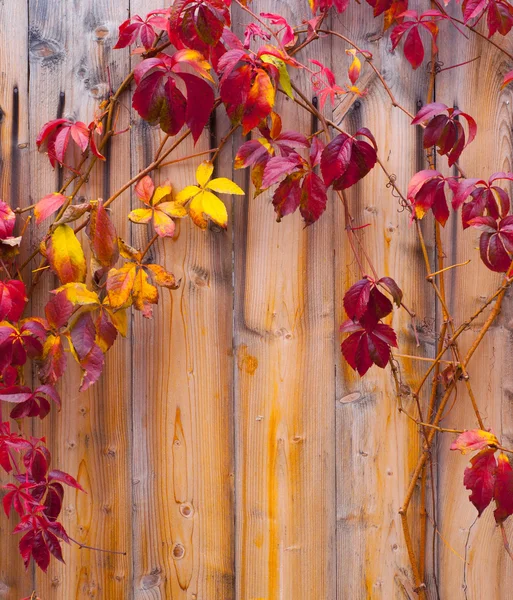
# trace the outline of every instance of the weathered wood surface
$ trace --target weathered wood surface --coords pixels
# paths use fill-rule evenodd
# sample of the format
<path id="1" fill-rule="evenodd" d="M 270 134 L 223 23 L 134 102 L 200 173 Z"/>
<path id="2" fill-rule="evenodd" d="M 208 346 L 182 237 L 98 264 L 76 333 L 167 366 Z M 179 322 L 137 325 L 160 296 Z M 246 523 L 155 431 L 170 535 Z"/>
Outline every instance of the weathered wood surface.
<path id="1" fill-rule="evenodd" d="M 442 598 L 449 596 L 457 600 L 476 600 L 484 598 L 503 600 L 512 596 L 513 564 L 505 555 L 500 530 L 495 525 L 492 510 L 488 510 L 476 521 L 476 512 L 461 492 L 461 477 L 467 462 L 466 458 L 449 451 L 450 439 L 441 439 L 439 446 L 438 474 L 440 482 L 438 492 L 440 542 L 439 546 L 440 588 Z M 500 90 L 505 73 L 512 68 L 511 63 L 491 45 L 475 35 L 466 40 L 455 40 L 441 51 L 440 60 L 447 65 L 460 63 L 479 56 L 479 60 L 462 68 L 441 73 L 437 82 L 437 99 L 478 117 L 478 134 L 475 141 L 462 155 L 462 166 L 468 176 L 488 178 L 492 172 L 513 170 L 513 147 L 511 135 L 511 89 Z M 489 332 L 469 365 L 470 380 L 486 428 L 498 433 L 505 445 L 513 440 L 512 402 L 513 384 L 511 353 L 512 305 L 510 292 L 497 322 Z M 463 233 L 453 217 L 446 227 L 448 264 L 471 258 L 472 263 L 467 267 L 450 271 L 447 278 L 447 288 L 452 299 L 450 311 L 469 315 L 476 310 L 490 289 L 500 283 L 500 276 L 487 270 L 479 259 L 479 236 L 471 228 Z M 459 400 L 443 422 L 444 427 L 474 428 L 478 425 L 464 386 L 459 386 Z M 486 312 L 463 337 L 462 349 L 467 350 L 485 320 Z M 513 41 L 510 36 L 501 42 L 504 48 L 512 53 Z M 513 524 L 511 520 L 505 524 L 509 539 L 513 537 Z"/>
<path id="2" fill-rule="evenodd" d="M 397 600 L 405 598 L 402 582 L 407 575 L 404 568 L 408 561 L 398 510 L 417 459 L 419 448 L 415 425 L 398 412 L 394 384 L 389 372 L 373 369 L 362 379 L 343 361 L 337 361 L 336 426 L 337 496 L 337 590 L 339 598 Z M 424 281 L 425 269 L 421 255 L 416 252 L 417 238 L 398 202 L 386 188 L 387 180 L 383 172 L 377 171 L 347 192 L 350 209 L 355 218 L 354 227 L 370 224 L 361 237 L 380 276 L 391 276 L 403 287 L 406 304 L 418 315 L 417 326 L 435 310 L 427 285 L 423 294 L 418 292 Z M 384 89 L 372 71 L 364 68 L 362 87 L 369 91 L 363 100 L 348 96 L 335 111 L 334 121 L 346 131 L 354 132 L 365 125 L 376 137 L 380 155 L 389 173 L 396 175 L 398 188 L 405 190 L 412 175 L 422 167 L 424 155 L 416 130 L 410 126 L 406 115 L 392 105 Z M 406 78 L 402 53 L 391 53 L 388 36 L 368 35 L 373 13 L 368 6 L 351 5 L 346 17 L 347 29 L 341 32 L 372 53 L 376 65 L 383 73 L 398 102 L 414 114 L 427 91 L 426 72 L 409 72 Z M 335 323 L 340 323 L 346 318 L 342 301 L 345 291 L 361 276 L 358 266 L 354 261 L 345 231 L 344 211 L 338 200 L 335 216 Z M 429 355 L 433 352 L 434 328 L 422 327 L 418 334 L 422 346 L 417 349 L 411 320 L 404 311 L 394 312 L 393 325 L 398 334 L 401 353 Z M 424 371 L 425 365 L 401 360 L 403 383 L 412 387 Z M 343 81 L 347 78 L 347 62 L 340 59 L 334 62 L 335 74 Z M 339 39 L 332 39 L 332 55 L 339 58 L 348 46 Z M 370 266 L 361 255 L 361 261 L 370 272 Z M 404 407 L 415 414 L 413 403 Z"/>
<path id="3" fill-rule="evenodd" d="M 11 6 L 5 3 L 0 3 L 0 198 L 14 206 L 27 206 L 31 203 L 26 192 L 30 181 L 29 173 L 27 169 L 30 135 L 28 113 L 28 85 L 27 38 L 28 12 L 26 3 L 17 3 Z M 26 574 L 21 562 L 12 559 L 17 553 L 17 537 L 10 534 L 13 524 L 2 517 L 0 525 L 0 598 L 20 598 L 32 591 L 33 587 L 31 573 Z M 0 416 L 4 421 L 8 416 L 10 410 L 5 407 L 0 407 Z M 5 485 L 12 478 L 6 477 L 1 469 L 0 478 L 0 486 Z M 24 430 L 30 433 L 30 424 Z"/>
<path id="4" fill-rule="evenodd" d="M 8 523 L 0 517 L 0 598 L 16 600 L 36 589 L 43 599 L 302 600 L 413 599 L 406 582 L 410 574 L 398 513 L 420 448 L 415 426 L 399 414 L 391 374 L 373 369 L 362 382 L 340 359 L 338 327 L 344 319 L 342 296 L 359 274 L 348 248 L 343 209 L 336 195 L 319 223 L 305 230 L 298 214 L 276 223 L 269 192 L 253 198 L 246 172 L 232 172 L 232 149 L 229 144 L 221 154 L 218 175 L 233 176 L 248 194 L 229 203 L 230 224 L 227 232 L 179 224 L 173 241 L 155 245 L 150 256 L 183 280 L 178 292 L 163 291 L 152 322 L 133 316 L 128 340 L 116 342 L 101 381 L 87 393 L 78 395 L 79 372 L 71 370 L 62 384 L 63 408 L 33 430 L 49 438 L 55 464 L 78 476 L 88 495 L 67 492 L 63 523 L 79 543 L 127 552 L 125 556 L 65 548 L 66 567 L 52 562 L 48 575 L 24 573 Z M 35 138 L 43 123 L 62 114 L 88 122 L 101 100 L 121 81 L 133 62 L 127 50 L 112 51 L 118 25 L 129 14 L 144 14 L 158 5 L 152 0 L 32 0 L 28 2 L 0 1 L 0 197 L 16 205 L 27 205 L 59 187 L 59 176 L 36 151 Z M 436 453 L 437 503 L 436 557 L 428 552 L 429 598 L 436 598 L 433 574 L 438 578 L 441 599 L 509 598 L 513 572 L 489 513 L 477 524 L 461 484 L 466 459 L 450 454 L 445 440 Z M 404 312 L 393 316 L 403 352 L 432 355 L 437 333 L 431 290 L 424 284 L 425 268 L 416 249 L 416 236 L 378 169 L 347 194 L 357 225 L 372 224 L 361 234 L 379 274 L 397 278 L 416 313 L 420 349 L 415 348 L 413 325 Z M 510 67 L 490 45 L 474 37 L 442 45 L 442 61 L 453 64 L 481 55 L 480 62 L 439 75 L 435 99 L 460 105 L 479 118 L 481 137 L 464 155 L 463 167 L 477 177 L 500 169 L 511 170 L 510 91 L 499 92 L 501 77 Z M 362 86 L 370 90 L 364 99 L 343 99 L 333 112 L 333 120 L 352 133 L 365 124 L 375 135 L 383 162 L 404 191 L 412 174 L 425 166 L 420 139 L 404 114 L 393 108 L 374 74 L 364 66 Z M 394 54 L 365 2 L 332 19 L 331 26 L 369 49 L 398 101 L 414 113 L 426 96 L 427 78 L 424 68 L 413 74 L 400 52 Z M 510 303 L 482 347 L 480 377 L 471 379 L 488 427 L 512 437 L 510 349 Z M 80 194 L 104 198 L 150 161 L 163 138 L 160 130 L 141 124 L 125 102 L 117 128 L 133 127 L 130 134 L 115 137 L 108 151 L 116 161 L 96 171 Z M 470 313 L 482 298 L 484 287 L 496 279 L 483 271 L 478 280 L 454 269 L 448 279 L 448 294 L 458 294 L 458 313 Z M 127 190 L 115 203 L 119 234 L 142 247 L 152 235 L 144 226 L 129 226 L 123 217 L 139 200 Z M 329 65 L 344 82 L 349 62 L 344 41 L 323 39 L 312 56 Z M 157 183 L 169 179 L 176 189 L 193 182 L 198 160 L 163 168 L 154 176 Z M 458 232 L 447 226 L 451 263 L 476 254 L 476 235 Z M 307 0 L 255 0 L 258 11 L 280 12 L 293 20 L 307 12 Z M 278 98 L 285 128 L 300 128 L 309 134 L 313 124 L 291 101 Z M 444 421 L 444 426 L 475 426 L 469 404 L 462 401 Z M 215 132 L 204 134 L 194 151 L 217 144 L 230 127 L 220 110 Z M 424 370 L 421 363 L 402 360 L 403 384 L 413 386 Z M 234 8 L 234 29 L 242 32 L 248 16 Z M 52 282 L 42 284 L 34 307 L 41 309 Z M 433 223 L 427 219 L 423 227 L 432 254 Z M 309 75 L 295 72 L 295 82 L 306 84 Z M 42 235 L 34 229 L 33 244 Z"/>

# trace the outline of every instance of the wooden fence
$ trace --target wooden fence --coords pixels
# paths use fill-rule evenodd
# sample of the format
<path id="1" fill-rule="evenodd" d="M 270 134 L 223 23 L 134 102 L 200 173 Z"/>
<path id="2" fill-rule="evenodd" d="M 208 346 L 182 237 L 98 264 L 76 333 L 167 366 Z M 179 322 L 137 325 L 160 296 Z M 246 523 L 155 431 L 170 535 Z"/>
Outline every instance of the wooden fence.
<path id="1" fill-rule="evenodd" d="M 66 566 L 53 562 L 47 575 L 23 569 L 11 523 L 0 517 L 0 598 L 18 600 L 36 590 L 43 600 L 97 599 L 250 600 L 342 600 L 415 598 L 398 512 L 420 448 L 415 424 L 399 413 L 389 373 L 373 368 L 362 381 L 340 360 L 338 326 L 344 318 L 342 296 L 359 275 L 347 247 L 342 210 L 334 200 L 318 223 L 305 229 L 297 214 L 277 224 L 268 193 L 253 199 L 245 172 L 232 172 L 232 148 L 224 150 L 218 173 L 234 177 L 249 193 L 231 202 L 228 232 L 182 226 L 176 239 L 160 246 L 154 257 L 183 280 L 180 290 L 164 294 L 151 323 L 134 314 L 129 339 L 116 343 L 99 384 L 79 395 L 78 372 L 67 373 L 61 388 L 64 405 L 33 430 L 49 438 L 55 464 L 78 477 L 88 494 L 66 492 L 63 523 L 73 537 L 86 545 L 126 551 L 126 557 L 65 547 Z M 113 50 L 118 26 L 129 14 L 144 14 L 160 5 L 153 0 L 0 0 L 0 197 L 15 206 L 26 206 L 58 188 L 60 176 L 37 151 L 34 139 L 44 123 L 62 114 L 88 122 L 102 99 L 122 80 L 134 61 L 127 50 Z M 461 481 L 467 458 L 448 452 L 449 439 L 442 439 L 434 452 L 436 515 L 429 514 L 428 582 L 430 598 L 435 598 L 435 575 L 441 600 L 511 599 L 513 565 L 505 553 L 490 510 L 477 523 Z M 465 152 L 463 167 L 474 176 L 487 176 L 494 171 L 512 170 L 511 91 L 499 91 L 503 74 L 512 67 L 494 47 L 473 34 L 468 40 L 446 25 L 439 59 L 449 66 L 479 56 L 481 60 L 437 76 L 436 100 L 460 106 L 479 119 L 479 139 Z M 371 223 L 364 240 L 381 274 L 396 277 L 417 314 L 420 348 L 416 348 L 410 320 L 399 313 L 393 317 L 403 353 L 432 355 L 437 332 L 433 298 L 424 281 L 425 275 L 413 229 L 386 185 L 386 177 L 376 169 L 348 194 L 360 223 Z M 371 70 L 364 67 L 362 85 L 370 91 L 364 99 L 341 98 L 332 118 L 350 132 L 364 125 L 375 134 L 382 159 L 403 190 L 424 159 L 418 133 L 392 104 Z M 497 326 L 491 330 L 470 369 L 487 427 L 513 440 L 512 304 L 507 302 Z M 371 51 L 398 101 L 414 113 L 426 98 L 427 67 L 412 71 L 401 52 L 391 53 L 389 39 L 367 5 L 354 3 L 344 15 L 332 17 L 332 26 Z M 149 162 L 163 135 L 131 115 L 127 98 L 117 128 L 132 126 L 131 133 L 116 137 L 108 153 L 113 158 L 91 176 L 85 193 L 87 198 L 106 197 Z M 451 307 L 467 317 L 478 305 L 498 278 L 481 269 L 475 278 L 456 268 L 447 276 Z M 477 257 L 475 233 L 461 233 L 452 220 L 446 228 L 450 262 Z M 345 79 L 348 63 L 341 40 L 322 40 L 311 53 Z M 135 245 L 144 245 L 148 233 L 125 220 L 133 199 L 127 191 L 116 206 L 118 232 Z M 306 0 L 254 0 L 255 10 L 279 12 L 293 21 L 308 11 Z M 196 162 L 164 168 L 160 176 L 180 188 L 192 182 Z M 312 125 L 292 102 L 279 98 L 286 125 L 309 132 Z M 462 400 L 443 423 L 475 427 L 469 403 Z M 423 362 L 402 360 L 403 384 L 412 386 L 424 372 Z M 220 110 L 213 136 L 220 139 L 230 126 Z M 40 311 L 51 284 L 48 276 L 33 303 Z M 241 33 L 247 17 L 234 8 L 234 27 Z M 433 223 L 426 219 L 422 224 L 432 252 Z M 205 150 L 212 141 L 206 132 L 195 151 Z M 34 228 L 31 241 L 35 245 L 43 233 Z M 307 73 L 295 78 L 308 86 Z"/>

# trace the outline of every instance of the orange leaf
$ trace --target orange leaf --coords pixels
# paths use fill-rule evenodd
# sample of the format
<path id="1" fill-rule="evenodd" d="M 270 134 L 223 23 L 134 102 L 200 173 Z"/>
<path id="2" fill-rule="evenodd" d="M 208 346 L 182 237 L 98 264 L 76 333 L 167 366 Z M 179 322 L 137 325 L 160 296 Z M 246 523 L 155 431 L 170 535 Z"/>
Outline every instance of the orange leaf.
<path id="1" fill-rule="evenodd" d="M 146 271 L 141 267 L 137 272 L 133 286 L 133 298 L 135 307 L 143 312 L 143 316 L 149 319 L 152 315 L 151 304 L 156 304 L 158 301 L 158 290 L 154 285 L 150 283 Z"/>
<path id="2" fill-rule="evenodd" d="M 119 269 L 114 268 L 109 271 L 106 285 L 110 306 L 114 309 L 123 307 L 130 302 L 136 276 L 136 270 L 137 266 L 133 263 L 127 263 Z"/>

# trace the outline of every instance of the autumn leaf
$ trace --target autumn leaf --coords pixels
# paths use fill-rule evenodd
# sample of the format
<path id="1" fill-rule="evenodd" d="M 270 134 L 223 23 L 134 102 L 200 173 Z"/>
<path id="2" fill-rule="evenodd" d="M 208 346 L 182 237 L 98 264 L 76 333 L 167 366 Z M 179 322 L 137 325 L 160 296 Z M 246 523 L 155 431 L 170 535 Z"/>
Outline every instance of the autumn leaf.
<path id="1" fill-rule="evenodd" d="M 469 226 L 476 228 L 481 231 L 480 241 L 479 245 L 481 258 L 485 265 L 491 270 L 497 272 L 507 272 L 512 262 L 513 250 L 513 216 L 510 215 L 498 222 L 491 217 L 487 216 L 474 218 L 468 221 Z"/>
<path id="2" fill-rule="evenodd" d="M 350 319 L 343 323 L 340 329 L 341 332 L 351 334 L 344 341 L 341 347 L 344 357 L 350 366 L 358 372 L 362 377 L 368 370 L 374 364 L 381 368 L 386 368 L 391 355 L 391 347 L 397 347 L 397 339 L 394 330 L 388 325 L 381 323 L 376 323 L 373 319 L 356 321 Z"/>
<path id="3" fill-rule="evenodd" d="M 110 305 L 114 309 L 123 307 L 131 303 L 131 297 L 134 285 L 136 274 L 136 264 L 129 262 L 118 269 L 114 268 L 109 271 L 107 281 L 107 289 Z"/>
<path id="4" fill-rule="evenodd" d="M 94 258 L 100 268 L 107 269 L 114 265 L 118 259 L 119 253 L 116 230 L 106 209 L 104 208 L 102 200 L 92 203 L 87 231 Z"/>
<path id="5" fill-rule="evenodd" d="M 495 447 L 499 443 L 495 435 L 489 432 L 477 429 L 466 431 L 459 435 L 457 439 L 452 443 L 450 449 L 453 450 L 459 450 L 463 454 L 465 454 L 472 451 L 481 450 L 490 446 Z"/>
<path id="6" fill-rule="evenodd" d="M 162 53 L 154 57 L 143 60 L 134 70 L 134 77 L 137 87 L 133 96 L 132 105 L 142 118 L 153 124 L 159 124 L 162 130 L 169 135 L 176 135 L 185 124 L 189 125 L 194 141 L 197 141 L 209 119 L 214 105 L 214 92 L 207 81 L 213 81 L 208 71 L 211 67 L 200 52 L 189 49 L 182 49 L 171 56 Z M 182 81 L 186 88 L 187 98 L 182 92 L 176 81 Z M 190 74 L 184 67 L 191 67 L 197 74 Z"/>
<path id="7" fill-rule="evenodd" d="M 326 186 L 332 186 L 336 190 L 343 190 L 353 185 L 368 174 L 377 161 L 377 146 L 374 137 L 367 128 L 360 128 L 352 137 L 345 133 L 340 133 L 327 145 L 322 154 L 321 161 L 321 170 Z M 357 136 L 365 136 L 371 143 L 356 139 Z"/>
<path id="8" fill-rule="evenodd" d="M 440 155 L 447 155 L 450 167 L 458 160 L 464 148 L 474 140 L 477 132 L 477 126 L 475 120 L 466 113 L 441 103 L 431 103 L 421 108 L 412 122 L 413 125 L 424 124 L 423 143 L 425 150 L 436 146 Z M 466 120 L 468 127 L 468 139 L 460 120 L 461 116 Z"/>
<path id="9" fill-rule="evenodd" d="M 15 237 L 12 235 L 15 228 L 16 216 L 8 204 L 0 200 L 0 243 L 4 244 L 12 248 L 20 245 L 21 237 Z"/>
<path id="10" fill-rule="evenodd" d="M 63 206 L 68 199 L 67 197 L 59 193 L 53 193 L 45 196 L 38 202 L 34 208 L 34 213 L 36 220 L 36 224 L 39 224 Z"/>
<path id="11" fill-rule="evenodd" d="M 144 20 L 138 15 L 136 15 L 124 21 L 119 27 L 119 35 L 118 40 L 112 48 L 119 49 L 135 44 L 139 40 L 146 50 L 151 48 L 157 36 L 155 27 L 161 29 L 166 27 L 166 21 L 162 22 L 161 16 L 149 13 Z"/>
<path id="12" fill-rule="evenodd" d="M 66 357 L 64 351 L 64 349 L 60 335 L 51 334 L 47 338 L 43 348 L 42 359 L 38 374 L 41 382 L 53 385 L 60 379 L 64 373 L 66 365 Z"/>
<path id="13" fill-rule="evenodd" d="M 57 275 L 62 283 L 77 282 L 81 282 L 85 281 L 87 267 L 83 249 L 72 228 L 67 225 L 59 225 L 54 229 L 49 238 L 46 248 L 47 257 L 52 269 Z"/>
<path id="14" fill-rule="evenodd" d="M 194 223 L 202 229 L 206 229 L 209 219 L 223 228 L 226 228 L 228 217 L 225 205 L 213 192 L 228 194 L 244 195 L 244 191 L 236 184 L 232 181 L 224 177 L 211 179 L 214 167 L 211 162 L 205 161 L 199 165 L 196 172 L 196 176 L 198 185 L 194 186 L 188 186 L 176 195 L 176 202 L 182 205 L 189 203 L 189 213 Z"/>
<path id="15" fill-rule="evenodd" d="M 495 473 L 497 465 L 493 449 L 485 449 L 480 452 L 471 459 L 471 466 L 466 468 L 464 474 L 464 484 L 466 488 L 472 492 L 469 499 L 478 511 L 479 516 L 490 503 L 493 497 L 495 481 Z"/>
<path id="16" fill-rule="evenodd" d="M 237 48 L 229 50 L 220 58 L 217 71 L 220 77 L 220 92 L 221 98 L 226 107 L 228 115 L 234 124 L 241 123 L 244 135 L 256 127 L 271 114 L 275 102 L 277 85 L 281 84 L 284 91 L 292 96 L 292 90 L 286 64 L 296 67 L 300 65 L 280 49 L 266 44 L 258 50 L 256 57 L 244 49 Z"/>
<path id="17" fill-rule="evenodd" d="M 36 140 L 38 149 L 46 147 L 49 159 L 53 168 L 57 163 L 64 164 L 66 152 L 71 139 L 83 153 L 89 148 L 94 155 L 101 160 L 105 160 L 105 157 L 98 151 L 93 133 L 97 127 L 95 121 L 87 125 L 81 121 L 74 122 L 68 119 L 61 118 L 46 123 L 41 130 Z"/>
<path id="18" fill-rule="evenodd" d="M 172 201 L 172 190 L 170 184 L 166 183 L 162 186 L 155 188 L 151 177 L 147 176 L 140 180 L 135 189 L 137 195 L 147 208 L 135 209 L 129 213 L 128 218 L 135 223 L 148 223 L 152 220 L 155 232 L 162 237 L 170 237 L 174 236 L 175 226 L 174 218 L 182 218 L 186 216 L 187 212 L 183 205 L 177 201 Z"/>
<path id="19" fill-rule="evenodd" d="M 436 22 L 447 17 L 438 11 L 431 9 L 423 13 L 419 16 L 417 12 L 413 10 L 407 10 L 397 16 L 405 18 L 402 22 L 394 27 L 391 34 L 392 49 L 396 48 L 405 34 L 404 53 L 406 58 L 415 70 L 422 64 L 424 57 L 424 49 L 420 33 L 421 30 L 428 32 L 432 40 L 434 52 L 437 51 L 436 43 L 438 34 L 438 27 Z M 389 8 L 391 2 L 385 7 Z"/>
<path id="20" fill-rule="evenodd" d="M 413 206 L 416 218 L 421 219 L 431 209 L 435 218 L 443 227 L 448 219 L 450 214 L 446 196 L 446 187 L 456 192 L 458 184 L 456 177 L 445 177 L 437 170 L 428 169 L 420 171 L 413 176 L 408 186 L 407 197 Z"/>
<path id="21" fill-rule="evenodd" d="M 494 499 L 496 504 L 496 508 L 494 512 L 494 516 L 497 523 L 501 523 L 513 513 L 513 471 L 508 458 L 505 453 L 500 452 L 498 456 L 494 488 Z"/>
<path id="22" fill-rule="evenodd" d="M 468 228 L 472 219 L 486 214 L 496 220 L 500 218 L 504 218 L 509 214 L 511 204 L 509 195 L 507 191 L 495 184 L 498 180 L 506 180 L 513 181 L 513 173 L 505 172 L 499 172 L 492 175 L 487 181 L 475 178 L 467 178 L 459 182 L 453 198 L 453 207 L 456 209 L 462 206 L 462 224 L 464 229 Z"/>
<path id="23" fill-rule="evenodd" d="M 14 322 L 18 321 L 23 313 L 27 302 L 26 289 L 24 283 L 19 280 L 5 280 L 0 282 L 0 321 L 5 319 Z"/>
<path id="24" fill-rule="evenodd" d="M 122 334 L 126 336 L 126 324 L 122 324 L 125 319 L 124 314 L 118 315 L 118 309 L 123 309 L 133 303 L 136 309 L 142 311 L 144 316 L 149 319 L 152 315 L 151 305 L 158 304 L 158 290 L 149 280 L 149 273 L 154 278 L 157 285 L 171 289 L 175 289 L 179 286 L 173 275 L 158 265 L 140 263 L 141 256 L 134 252 L 136 262 L 128 262 L 119 269 L 112 268 L 109 272 L 107 278 L 106 287 L 108 295 L 108 303 L 104 305 L 104 309 L 108 312 L 113 324 Z"/>

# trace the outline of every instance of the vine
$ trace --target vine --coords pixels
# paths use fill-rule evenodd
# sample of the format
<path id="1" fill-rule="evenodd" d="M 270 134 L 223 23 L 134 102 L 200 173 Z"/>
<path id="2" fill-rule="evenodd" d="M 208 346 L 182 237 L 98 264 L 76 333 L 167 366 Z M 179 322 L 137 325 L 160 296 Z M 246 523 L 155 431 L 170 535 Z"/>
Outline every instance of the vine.
<path id="1" fill-rule="evenodd" d="M 401 47 L 413 70 L 425 63 L 425 41 L 430 42 L 429 84 L 425 105 L 414 115 L 399 104 L 369 51 L 324 24 L 329 11 L 345 12 L 350 0 L 310 0 L 312 17 L 295 26 L 276 13 L 255 13 L 245 0 L 175 0 L 170 8 L 155 9 L 143 18 L 137 14 L 120 25 L 116 49 L 129 48 L 141 59 L 89 124 L 60 118 L 47 123 L 36 138 L 38 149 L 45 151 L 52 167 L 70 174 L 64 184 L 29 207 L 14 210 L 0 201 L 0 400 L 11 405 L 10 420 L 0 424 L 0 468 L 13 475 L 2 501 L 5 514 L 18 513 L 19 551 L 27 569 L 31 559 L 45 572 L 52 557 L 63 561 L 61 543 L 73 542 L 59 521 L 66 486 L 85 491 L 73 476 L 51 467 L 51 458 L 45 438 L 25 437 L 13 425 L 26 418 L 46 418 L 53 404 L 62 404 L 55 384 L 64 376 L 69 354 L 82 368 L 81 392 L 93 385 L 101 375 L 107 351 L 127 332 L 127 310 L 134 308 L 150 319 L 161 288 L 175 289 L 180 286 L 171 272 L 147 260 L 151 247 L 175 236 L 176 219 L 187 219 L 204 231 L 211 223 L 226 229 L 229 215 L 219 195 L 243 195 L 243 189 L 226 177 L 213 177 L 214 165 L 222 148 L 240 128 L 244 136 L 254 134 L 236 150 L 234 169 L 249 169 L 255 196 L 273 187 L 272 202 L 278 221 L 298 211 L 308 227 L 322 216 L 332 196 L 343 204 L 346 234 L 362 277 L 345 292 L 341 351 L 349 366 L 363 376 L 373 367 L 390 368 L 396 386 L 398 410 L 418 425 L 424 443 L 399 511 L 414 584 L 419 598 L 426 598 L 427 481 L 432 478 L 431 449 L 438 433 L 456 436 L 450 450 L 474 453 L 462 479 L 480 516 L 493 500 L 495 522 L 501 527 L 506 553 L 511 554 L 503 523 L 513 512 L 513 470 L 507 455 L 512 452 L 484 425 L 468 369 L 470 360 L 500 312 L 506 292 L 513 282 L 513 218 L 506 183 L 513 180 L 513 172 L 495 172 L 487 180 L 467 177 L 457 162 L 477 134 L 476 120 L 463 110 L 433 101 L 436 74 L 468 63 L 443 68 L 437 61 L 439 27 L 451 28 L 459 35 L 477 35 L 495 45 L 509 60 L 513 57 L 490 37 L 509 34 L 513 26 L 513 7 L 504 0 L 463 1 L 461 20 L 452 16 L 437 2 L 421 14 L 409 9 L 407 0 L 367 0 L 390 34 L 391 50 Z M 435 358 L 400 354 L 390 315 L 401 308 L 415 319 L 396 280 L 379 274 L 367 253 L 345 192 L 369 174 L 377 165 L 386 174 L 386 186 L 415 225 L 427 277 L 443 316 Z M 393 107 L 398 108 L 414 127 L 421 127 L 427 166 L 412 176 L 405 194 L 385 166 L 373 134 L 366 126 L 347 133 L 325 116 L 326 109 L 344 94 L 365 100 L 366 90 L 359 87 L 361 69 L 372 69 Z M 79 200 L 78 193 L 100 161 L 111 137 L 127 133 L 116 128 L 123 95 L 131 95 L 132 107 L 140 117 L 166 134 L 152 161 L 107 199 Z M 480 257 L 487 268 L 502 275 L 501 283 L 476 312 L 458 324 L 448 307 L 444 274 L 469 262 L 446 266 L 441 231 L 452 214 L 461 209 L 461 227 L 480 230 Z M 150 226 L 153 235 L 144 249 L 133 248 L 118 236 L 111 217 L 116 199 L 132 187 L 140 204 L 126 216 L 132 223 Z M 320 60 L 299 60 L 310 45 L 328 35 L 343 46 L 347 60 L 347 81 L 341 82 Z M 197 142 L 216 110 L 224 109 L 233 127 L 215 149 L 180 156 L 181 144 L 190 136 Z M 439 427 L 459 381 L 463 382 L 479 428 L 469 431 Z M 278 92 L 285 95 L 313 117 L 320 129 L 311 135 L 284 129 L 275 105 Z M 183 161 L 196 163 L 196 180 L 177 193 L 168 181 L 156 187 L 153 175 L 160 167 Z M 51 292 L 42 315 L 27 315 L 27 303 L 42 277 L 51 270 L 61 284 Z M 431 363 L 413 391 L 405 392 L 401 377 L 402 357 Z M 407 516 L 415 492 L 420 487 L 420 554 L 416 553 Z M 419 221 L 431 211 L 435 220 L 436 261 L 432 265 Z M 232 30 L 230 8 L 235 3 L 252 18 L 240 40 Z M 491 309 L 466 353 L 459 348 L 459 337 L 486 310 Z M 26 233 L 31 219 L 47 230 L 40 245 L 31 249 Z M 292 80 L 289 72 L 301 70 L 309 74 L 311 89 L 301 90 Z M 446 177 L 436 166 L 436 156 L 445 158 L 455 174 Z M 401 403 L 406 393 L 414 400 L 416 415 L 410 414 Z M 29 360 L 36 366 L 38 383 L 30 386 Z M 421 393 L 430 385 L 428 405 L 421 406 Z M 82 156 L 77 164 L 70 163 L 74 145 Z M 487 35 L 476 28 L 480 19 L 486 20 Z M 513 81 L 513 70 L 505 75 L 503 86 Z M 85 253 L 92 257 L 88 268 Z"/>

